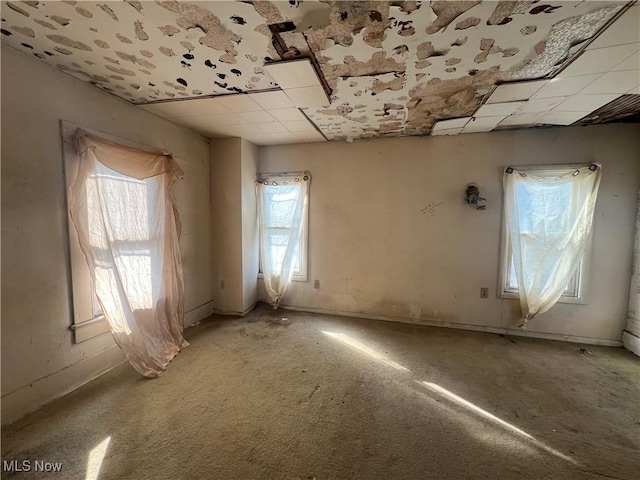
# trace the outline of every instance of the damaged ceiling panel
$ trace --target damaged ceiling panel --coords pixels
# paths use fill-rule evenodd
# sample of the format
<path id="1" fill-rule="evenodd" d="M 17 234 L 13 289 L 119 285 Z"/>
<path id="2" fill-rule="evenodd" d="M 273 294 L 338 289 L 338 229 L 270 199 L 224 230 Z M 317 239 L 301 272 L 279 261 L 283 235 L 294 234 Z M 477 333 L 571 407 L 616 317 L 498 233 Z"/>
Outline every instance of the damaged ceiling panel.
<path id="1" fill-rule="evenodd" d="M 252 1 L 123 1 L 2 2 L 2 42 L 37 57 L 64 72 L 136 104 L 277 90 L 279 86 L 268 74 L 263 65 L 285 59 L 313 57 L 331 92 L 331 105 L 303 109 L 304 114 L 329 140 L 429 134 L 437 121 L 472 116 L 497 83 L 546 78 L 553 74 L 630 4 L 623 1 L 396 1 L 365 1 L 258 0 Z M 274 25 L 279 33 L 279 41 L 274 48 Z M 522 116 L 534 113 L 526 110 L 515 113 Z M 517 119 L 502 124 L 517 125 Z"/>

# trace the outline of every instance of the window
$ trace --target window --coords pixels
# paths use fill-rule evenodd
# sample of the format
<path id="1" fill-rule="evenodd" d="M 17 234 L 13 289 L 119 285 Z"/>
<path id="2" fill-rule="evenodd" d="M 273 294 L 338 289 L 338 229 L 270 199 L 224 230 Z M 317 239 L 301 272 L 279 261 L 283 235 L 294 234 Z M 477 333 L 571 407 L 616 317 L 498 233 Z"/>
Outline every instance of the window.
<path id="1" fill-rule="evenodd" d="M 583 303 L 586 272 L 585 252 L 589 241 L 592 217 L 600 174 L 594 179 L 587 178 L 594 173 L 593 166 L 574 166 L 518 167 L 517 171 L 509 168 L 505 173 L 505 211 L 503 217 L 503 236 L 501 258 L 500 293 L 502 298 L 519 298 L 519 281 L 524 281 L 527 294 L 552 297 L 552 289 L 561 294 L 558 302 L 571 303 Z M 522 272 L 520 277 L 516 267 L 516 259 L 520 259 Z"/>
<path id="2" fill-rule="evenodd" d="M 120 286 L 127 294 L 127 299 L 132 310 L 153 309 L 153 300 L 159 291 L 162 275 L 157 270 L 161 264 L 160 237 L 159 228 L 152 223 L 150 218 L 152 205 L 162 205 L 162 199 L 157 198 L 157 192 L 162 192 L 162 177 L 150 177 L 142 180 L 124 175 L 97 162 L 95 171 L 88 177 L 86 186 L 88 219 L 87 224 L 89 232 L 88 240 L 96 255 L 96 262 L 93 266 L 93 279 L 111 275 L 110 271 L 126 272 L 126 275 L 119 275 Z M 109 229 L 105 235 L 100 218 L 105 215 L 109 216 Z M 108 202 L 109 205 L 92 204 L 94 202 Z"/>
<path id="3" fill-rule="evenodd" d="M 503 273 L 502 294 L 502 298 L 518 298 L 518 282 L 511 247 L 511 243 L 508 235 L 505 235 L 504 241 L 508 246 L 508 258 L 504 261 L 503 265 L 507 265 L 510 267 Z M 564 303 L 582 303 L 583 297 L 583 293 L 582 284 L 583 286 L 584 258 L 580 263 L 577 270 L 567 285 L 563 293 L 559 302 Z"/>
<path id="4" fill-rule="evenodd" d="M 298 175 L 284 174 L 267 174 L 259 175 L 258 187 L 261 242 L 260 255 L 260 276 L 264 276 L 266 266 L 272 272 L 280 272 L 286 269 L 286 264 L 291 261 L 293 268 L 292 281 L 307 281 L 308 233 L 307 229 L 308 219 L 307 201 L 309 173 L 305 172 Z"/>
<path id="5" fill-rule="evenodd" d="M 92 286 L 115 342 L 138 372 L 147 377 L 154 377 L 160 374 L 175 355 L 188 344 L 182 336 L 184 295 L 182 271 L 178 240 L 180 222 L 171 187 L 184 175 L 171 153 L 135 149 L 78 128 L 74 135 L 78 162 L 73 180 L 67 190 L 70 217 L 92 281 Z M 86 329 L 84 324 L 74 324 L 76 335 Z"/>
<path id="6" fill-rule="evenodd" d="M 149 279 L 158 277 L 157 272 L 151 272 L 151 246 L 158 238 L 151 236 L 147 216 L 138 214 L 147 212 L 146 205 L 154 200 L 150 196 L 153 189 L 148 188 L 158 180 L 154 177 L 143 180 L 128 177 L 99 164 L 97 171 L 87 179 L 86 198 L 87 204 L 86 215 L 87 226 L 99 225 L 100 207 L 91 203 L 98 197 L 87 194 L 97 188 L 98 181 L 109 196 L 117 200 L 121 208 L 114 210 L 113 222 L 115 229 L 111 234 L 115 246 L 124 253 L 116 259 L 122 266 L 138 273 L 136 278 L 125 278 L 125 289 L 134 292 L 132 307 L 137 308 L 144 304 L 145 308 L 151 308 Z M 76 229 L 69 217 L 69 246 L 71 263 L 73 303 L 73 321 L 74 341 L 78 343 L 109 331 L 105 317 L 95 293 L 95 279 L 102 274 L 105 267 L 102 262 L 89 266 L 82 252 Z M 74 135 L 79 126 L 68 122 L 62 122 L 62 133 L 67 187 L 72 185 L 78 172 L 80 159 L 75 150 Z M 91 245 L 99 250 L 106 252 L 109 247 L 95 244 L 103 239 L 93 235 L 89 240 Z M 140 204 L 140 209 L 129 209 L 124 206 Z M 110 137 L 119 143 L 132 143 Z M 95 228 L 89 228 L 92 233 L 96 232 Z"/>
<path id="7" fill-rule="evenodd" d="M 159 255 L 152 247 L 160 241 L 157 231 L 150 222 L 151 206 L 159 203 L 158 192 L 163 181 L 158 175 L 141 180 L 120 173 L 97 162 L 97 170 L 87 177 L 84 199 L 86 207 L 83 211 L 83 219 L 89 229 L 88 245 L 95 249 L 96 262 L 88 262 L 82 250 L 77 230 L 70 215 L 68 221 L 70 274 L 73 303 L 73 321 L 70 327 L 74 335 L 74 342 L 78 343 L 110 331 L 96 294 L 96 280 L 104 280 L 110 269 L 106 259 L 113 247 L 119 252 L 114 261 L 118 268 L 127 270 L 131 274 L 121 278 L 123 290 L 129 293 L 130 307 L 135 310 L 151 309 L 160 286 L 161 275 L 157 266 Z M 63 120 L 61 128 L 67 189 L 73 185 L 79 173 L 80 158 L 76 151 L 75 135 L 78 128 L 85 128 Z M 97 198 L 109 198 L 110 224 L 109 238 L 113 241 L 111 245 L 103 245 L 105 239 L 98 235 L 101 211 Z M 150 148 L 100 133 L 102 137 L 131 148 L 150 150 Z M 100 197 L 94 194 L 99 184 L 104 196 Z M 71 210 L 71 197 L 67 194 L 68 206 Z"/>
<path id="8" fill-rule="evenodd" d="M 89 266 L 81 249 L 76 229 L 74 227 L 70 216 L 68 220 L 70 277 L 73 300 L 73 319 L 71 327 L 74 342 L 79 343 L 99 335 L 109 332 L 109 328 L 96 296 L 93 281 L 94 275 Z M 64 121 L 61 124 L 61 131 L 66 182 L 67 188 L 72 185 L 78 171 L 80 159 L 76 152 L 74 136 L 79 125 Z"/>

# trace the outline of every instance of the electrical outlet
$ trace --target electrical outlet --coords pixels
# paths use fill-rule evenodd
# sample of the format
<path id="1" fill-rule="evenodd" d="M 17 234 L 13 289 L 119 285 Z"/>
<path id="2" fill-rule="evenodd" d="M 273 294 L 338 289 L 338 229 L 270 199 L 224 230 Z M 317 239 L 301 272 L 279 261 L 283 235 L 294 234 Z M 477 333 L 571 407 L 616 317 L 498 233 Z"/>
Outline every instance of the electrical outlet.
<path id="1" fill-rule="evenodd" d="M 481 288 L 480 297 L 483 298 L 488 298 L 488 288 Z"/>
<path id="2" fill-rule="evenodd" d="M 320 281 L 318 280 L 314 280 L 314 287 L 315 289 L 319 289 L 320 287 Z"/>

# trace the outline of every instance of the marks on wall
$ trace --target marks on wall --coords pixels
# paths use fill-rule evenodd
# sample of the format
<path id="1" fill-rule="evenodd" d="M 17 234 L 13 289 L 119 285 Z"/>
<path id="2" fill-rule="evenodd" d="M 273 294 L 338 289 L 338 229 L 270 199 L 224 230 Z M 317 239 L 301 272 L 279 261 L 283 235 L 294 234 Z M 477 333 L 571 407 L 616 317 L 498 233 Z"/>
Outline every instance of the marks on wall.
<path id="1" fill-rule="evenodd" d="M 430 202 L 424 207 L 420 210 L 421 213 L 424 217 L 429 218 L 434 217 L 438 212 L 439 208 L 443 205 L 443 201 L 434 201 Z"/>
<path id="2" fill-rule="evenodd" d="M 624 5 L 624 1 L 565 1 L 552 4 L 530 0 L 502 1 L 365 1 L 309 0 L 288 2 L 262 0 L 185 2 L 162 0 L 151 2 L 5 2 L 2 12 L 2 41 L 39 58 L 62 71 L 135 103 L 259 91 L 278 87 L 262 68 L 266 62 L 281 59 L 273 47 L 269 24 L 293 22 L 295 30 L 281 35 L 291 57 L 314 55 L 333 94 L 331 106 L 304 111 L 328 139 L 338 139 L 427 134 L 436 120 L 470 115 L 496 82 L 544 77 L 569 58 L 569 49 L 595 35 Z"/>

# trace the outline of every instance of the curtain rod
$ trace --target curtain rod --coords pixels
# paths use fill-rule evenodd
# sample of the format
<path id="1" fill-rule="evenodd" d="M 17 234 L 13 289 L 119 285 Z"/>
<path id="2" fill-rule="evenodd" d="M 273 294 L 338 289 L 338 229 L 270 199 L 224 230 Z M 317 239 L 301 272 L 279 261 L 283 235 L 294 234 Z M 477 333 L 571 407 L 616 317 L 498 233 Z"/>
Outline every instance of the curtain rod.
<path id="1" fill-rule="evenodd" d="M 581 168 L 588 167 L 589 170 L 593 172 L 599 168 L 601 168 L 600 164 L 594 162 L 590 164 L 560 164 L 552 165 L 519 166 L 515 167 L 509 166 L 505 168 L 505 173 L 512 174 L 516 168 L 517 169 L 522 171 L 533 170 L 560 170 L 574 168 Z"/>
<path id="2" fill-rule="evenodd" d="M 81 136 L 85 135 L 86 136 L 99 138 L 100 140 L 130 149 L 158 155 L 174 157 L 173 153 L 167 150 L 161 150 L 157 148 L 140 144 L 126 139 L 121 139 L 110 134 L 109 133 L 80 126 L 78 126 L 72 136 L 74 141 Z"/>
<path id="3" fill-rule="evenodd" d="M 257 173 L 257 178 L 261 178 L 264 179 L 268 178 L 285 177 L 293 177 L 306 175 L 310 175 L 310 171 L 297 171 L 293 172 L 275 172 Z"/>

